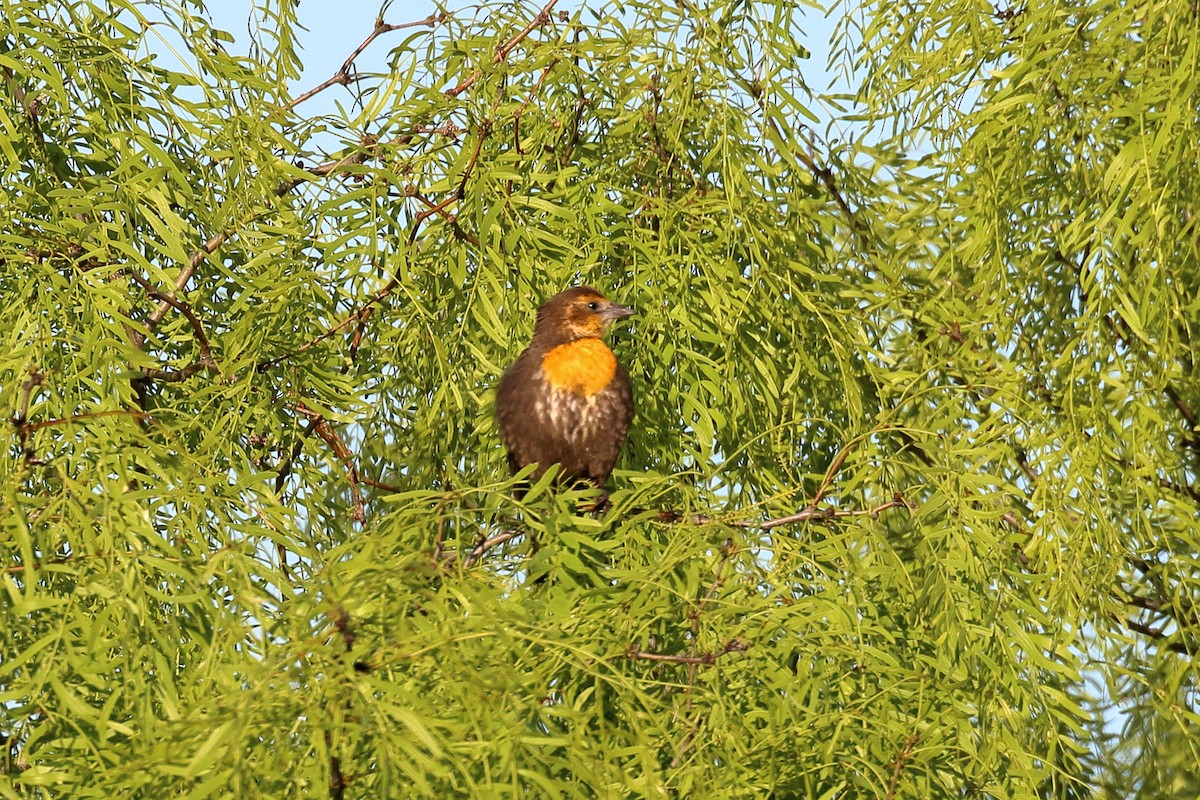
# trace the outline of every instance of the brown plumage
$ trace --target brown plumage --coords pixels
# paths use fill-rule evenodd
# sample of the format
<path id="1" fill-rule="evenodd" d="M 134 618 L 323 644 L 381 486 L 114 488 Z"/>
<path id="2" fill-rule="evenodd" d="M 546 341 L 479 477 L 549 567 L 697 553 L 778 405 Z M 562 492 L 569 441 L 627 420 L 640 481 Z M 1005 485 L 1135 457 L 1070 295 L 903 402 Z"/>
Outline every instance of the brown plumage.
<path id="1" fill-rule="evenodd" d="M 497 391 L 496 416 L 502 440 L 508 451 L 508 464 L 514 473 L 531 464 L 538 464 L 532 476 L 536 480 L 554 463 L 560 464 L 559 482 L 588 481 L 601 488 L 609 476 L 625 439 L 634 408 L 628 376 L 602 338 L 613 321 L 633 315 L 632 309 L 612 303 L 595 289 L 580 285 L 558 293 L 539 308 L 532 341 L 502 377 Z"/>

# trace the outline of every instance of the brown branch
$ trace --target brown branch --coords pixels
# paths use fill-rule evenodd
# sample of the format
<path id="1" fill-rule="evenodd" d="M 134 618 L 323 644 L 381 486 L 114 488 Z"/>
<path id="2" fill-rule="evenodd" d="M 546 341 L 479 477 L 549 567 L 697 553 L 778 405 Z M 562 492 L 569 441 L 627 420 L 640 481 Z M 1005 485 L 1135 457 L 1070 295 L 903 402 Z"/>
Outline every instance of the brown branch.
<path id="1" fill-rule="evenodd" d="M 1159 487 L 1172 492 L 1185 495 L 1193 501 L 1200 502 L 1200 489 L 1178 484 L 1168 479 L 1159 477 L 1158 482 Z"/>
<path id="2" fill-rule="evenodd" d="M 45 379 L 44 373 L 39 372 L 34 369 L 30 369 L 29 377 L 22 384 L 22 394 L 17 413 L 13 420 L 14 424 L 18 426 L 24 425 L 30 404 L 33 390 L 44 383 Z"/>
<path id="3" fill-rule="evenodd" d="M 1173 386 L 1169 384 L 1163 389 L 1168 398 L 1187 422 L 1192 432 L 1194 432 L 1199 424 L 1196 413 L 1181 397 Z"/>
<path id="4" fill-rule="evenodd" d="M 532 20 L 519 32 L 512 37 L 502 46 L 496 52 L 492 60 L 492 64 L 498 64 L 505 60 L 512 50 L 534 30 L 549 23 L 551 19 L 550 12 L 558 0 L 550 0 Z M 455 87 L 445 92 L 446 96 L 452 98 L 456 97 L 476 83 L 482 75 L 477 71 Z"/>
<path id="5" fill-rule="evenodd" d="M 1131 619 L 1125 619 L 1124 623 L 1129 629 L 1147 636 L 1157 641 L 1161 641 L 1169 638 L 1167 634 L 1160 628 L 1147 625 Z M 1196 648 L 1184 642 L 1173 641 L 1163 642 L 1169 651 L 1187 655 L 1196 655 Z"/>
<path id="6" fill-rule="evenodd" d="M 82 413 L 63 418 L 42 421 L 35 423 L 13 421 L 17 427 L 26 431 L 32 431 L 48 427 L 67 424 L 88 419 L 122 415 L 132 416 L 141 419 L 148 419 L 150 415 L 141 411 L 121 409 L 97 412 Z"/>
<path id="7" fill-rule="evenodd" d="M 792 515 L 760 521 L 748 520 L 739 520 L 727 521 L 705 515 L 694 515 L 689 518 L 690 523 L 698 525 L 716 523 L 744 529 L 768 530 L 787 525 L 810 521 L 823 523 L 840 518 L 868 516 L 876 518 L 885 511 L 896 508 L 915 508 L 915 505 L 907 501 L 900 492 L 895 492 L 892 500 L 870 509 L 836 509 L 832 507 L 819 508 L 810 506 Z M 680 518 L 676 517 L 664 521 L 674 521 Z"/>
<path id="8" fill-rule="evenodd" d="M 816 507 L 820 502 L 841 468 L 850 451 L 851 446 L 856 442 L 852 441 L 840 449 L 827 469 L 826 473 L 813 498 L 810 505 Z M 879 428 L 875 428 L 866 435 L 868 436 Z"/>
<path id="9" fill-rule="evenodd" d="M 698 654 L 664 654 L 642 651 L 636 647 L 632 647 L 625 653 L 625 657 L 635 660 L 645 660 L 663 663 L 672 663 L 689 665 L 694 672 L 695 667 L 712 665 L 721 657 L 731 653 L 747 651 L 752 643 L 734 637 L 719 649 L 710 653 Z"/>
<path id="10" fill-rule="evenodd" d="M 818 165 L 815 160 L 801 150 L 796 150 L 793 154 L 825 187 L 845 217 L 852 230 L 861 236 L 865 236 L 865 228 L 847 201 L 832 171 L 827 167 Z M 785 140 L 773 119 L 769 119 L 768 124 L 775 128 L 781 140 Z"/>
<path id="11" fill-rule="evenodd" d="M 327 162 L 305 170 L 307 174 L 290 179 L 281 183 L 272 191 L 276 197 L 283 197 L 301 185 L 317 178 L 322 178 L 342 172 L 351 167 L 361 166 L 376 155 L 378 148 L 378 138 L 371 134 L 364 134 L 357 149 L 343 158 Z M 404 141 L 407 137 L 400 137 L 400 141 Z"/>
<path id="12" fill-rule="evenodd" d="M 914 437 L 905 430 L 893 429 L 896 434 L 903 440 L 904 444 L 900 452 L 906 449 L 911 451 L 925 466 L 931 468 L 935 467 L 935 463 L 931 456 L 919 445 Z"/>
<path id="13" fill-rule="evenodd" d="M 352 516 L 353 521 L 361 522 L 365 521 L 365 511 L 362 496 L 358 486 L 358 472 L 354 456 L 343 440 L 332 428 L 324 417 L 307 409 L 301 404 L 297 409 L 315 422 L 315 431 L 331 449 L 336 457 L 341 461 L 346 471 L 347 479 L 350 487 L 354 510 Z"/>
<path id="14" fill-rule="evenodd" d="M 1161 565 L 1150 562 L 1143 558 L 1136 556 L 1127 555 L 1126 560 L 1128 564 L 1138 570 L 1144 576 L 1149 577 L 1151 573 L 1156 572 Z"/>
<path id="15" fill-rule="evenodd" d="M 323 734 L 326 747 L 329 752 L 330 774 L 330 780 L 329 784 L 331 800 L 344 800 L 345 794 L 349 781 L 342 771 L 340 757 L 333 753 L 334 745 L 331 732 L 327 730 Z"/>
<path id="16" fill-rule="evenodd" d="M 143 368 L 138 376 L 143 379 L 163 383 L 175 383 L 185 381 L 202 371 L 215 369 L 214 365 L 207 365 L 201 362 L 194 362 L 184 367 L 177 369 Z"/>
<path id="17" fill-rule="evenodd" d="M 896 790 L 902 770 L 911 757 L 913 749 L 920 739 L 919 734 L 912 734 L 904 742 L 891 764 L 892 772 L 885 800 L 895 800 Z"/>
<path id="18" fill-rule="evenodd" d="M 435 210 L 452 228 L 456 237 L 478 247 L 480 243 L 476 237 L 466 232 L 460 225 L 455 214 L 446 210 L 445 204 L 435 204 L 419 193 L 412 195 L 429 208 Z M 461 198 L 461 189 L 457 194 Z"/>
<path id="19" fill-rule="evenodd" d="M 199 264 L 203 262 L 207 256 L 216 251 L 235 231 L 229 230 L 217 234 L 213 236 L 189 256 L 188 264 L 181 270 L 175 281 L 175 292 L 183 292 Z M 166 316 L 168 310 L 173 307 L 163 299 L 147 319 L 147 328 L 151 329 L 161 322 Z M 146 336 L 139 333 L 136 337 L 135 345 L 140 346 L 144 343 Z"/>
<path id="20" fill-rule="evenodd" d="M 1128 604 L 1142 609 L 1165 613 L 1170 607 L 1169 603 L 1158 598 L 1148 598 L 1131 594 L 1124 598 L 1124 602 Z"/>
<path id="21" fill-rule="evenodd" d="M 522 535 L 526 531 L 519 529 L 510 529 L 481 540 L 474 546 L 463 561 L 463 568 L 469 568 L 477 564 L 487 552 L 496 547 Z M 457 554 L 452 552 L 440 553 L 440 560 L 443 566 L 452 566 L 458 558 Z"/>
<path id="22" fill-rule="evenodd" d="M 364 484 L 390 492 L 395 493 L 399 493 L 405 491 L 404 488 L 389 484 L 383 483 L 370 478 L 362 477 L 359 479 Z"/>
<path id="23" fill-rule="evenodd" d="M 539 92 L 549 74 L 560 60 L 555 57 L 543 70 L 531 91 L 513 115 L 514 131 L 514 145 L 516 152 L 520 155 L 524 155 L 520 140 L 520 119 L 534 98 Z"/>
<path id="24" fill-rule="evenodd" d="M 196 337 L 200 353 L 199 363 L 200 368 L 216 369 L 216 363 L 212 353 L 211 345 L 206 335 L 202 324 L 188 303 L 176 297 L 170 292 L 165 292 L 157 288 L 146 278 L 135 272 L 130 272 L 129 276 L 136 282 L 144 288 L 149 296 L 159 300 L 182 313 L 191 326 Z"/>
<path id="25" fill-rule="evenodd" d="M 356 321 L 363 322 L 371 313 L 373 305 L 388 295 L 380 293 L 370 299 L 347 317 L 328 330 L 317 336 L 294 351 L 287 352 L 282 355 L 260 362 L 256 367 L 257 372 L 264 373 L 271 368 L 310 349 L 352 323 Z"/>
<path id="26" fill-rule="evenodd" d="M 415 241 L 419 228 L 424 221 L 435 214 L 442 214 L 448 206 L 460 199 L 460 194 L 458 189 L 454 189 L 448 197 L 439 203 L 433 204 L 426 200 L 424 201 L 429 204 L 427 209 L 417 214 L 414 220 L 414 225 L 410 232 L 408 243 L 411 246 Z"/>
<path id="27" fill-rule="evenodd" d="M 11 421 L 18 433 L 23 460 L 26 465 L 32 465 L 37 461 L 32 450 L 29 446 L 29 433 L 36 428 L 28 427 L 26 421 L 32 397 L 33 390 L 44 383 L 45 375 L 30 367 L 28 378 L 22 383 L 21 392 L 21 397 L 16 414 Z"/>
<path id="28" fill-rule="evenodd" d="M 377 138 L 367 134 L 363 138 L 361 149 L 344 158 L 326 163 L 306 170 L 307 175 L 282 182 L 272 191 L 275 196 L 282 197 L 304 183 L 341 172 L 350 167 L 361 165 L 376 154 Z M 195 271 L 204 260 L 236 233 L 235 229 L 229 229 L 213 236 L 189 256 L 188 263 L 181 271 L 174 282 L 174 293 L 178 294 L 184 291 Z M 152 329 L 160 323 L 173 306 L 163 299 L 149 316 L 147 322 L 147 327 Z M 135 338 L 135 345 L 139 347 L 145 342 L 145 335 L 138 333 Z"/>
<path id="29" fill-rule="evenodd" d="M 1014 447 L 1014 452 L 1018 465 L 1030 482 L 1032 484 L 1036 485 L 1040 479 L 1040 475 L 1032 467 L 1028 461 L 1028 455 L 1026 451 L 1019 447 Z"/>
<path id="30" fill-rule="evenodd" d="M 1200 616 L 1185 599 L 1176 603 L 1162 597 L 1146 597 L 1124 589 L 1121 594 L 1114 592 L 1114 596 L 1131 606 L 1156 613 L 1173 620 L 1181 630 L 1200 630 Z M 1158 584 L 1157 589 L 1161 592 L 1165 590 L 1160 581 L 1151 581 Z"/>
<path id="31" fill-rule="evenodd" d="M 374 29 L 343 63 L 330 79 L 303 93 L 282 109 L 288 111 L 334 85 L 348 85 L 352 80 L 350 72 L 357 58 L 380 36 L 398 30 L 423 26 L 432 28 L 446 19 L 444 13 L 435 13 L 421 20 L 399 24 L 387 24 L 381 17 L 376 19 Z"/>
<path id="32" fill-rule="evenodd" d="M 419 124 L 412 128 L 413 132 L 419 134 L 436 134 L 451 139 L 455 139 L 465 131 L 453 122 L 449 122 L 442 125 L 435 126 L 431 125 Z"/>

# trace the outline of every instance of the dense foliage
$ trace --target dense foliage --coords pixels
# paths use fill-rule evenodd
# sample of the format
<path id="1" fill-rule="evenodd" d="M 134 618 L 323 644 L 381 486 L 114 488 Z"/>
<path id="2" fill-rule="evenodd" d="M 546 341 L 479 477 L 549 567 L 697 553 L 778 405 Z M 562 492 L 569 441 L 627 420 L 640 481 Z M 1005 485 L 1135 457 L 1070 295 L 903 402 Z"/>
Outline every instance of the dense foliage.
<path id="1" fill-rule="evenodd" d="M 582 8 L 496 2 L 418 20 L 362 19 L 364 45 L 328 83 L 297 93 L 300 30 L 290 1 L 257 7 L 250 50 L 212 25 L 199 2 L 5 0 L 0 32 L 0 392 L 10 424 L 0 467 L 0 675 L 1 797 L 773 796 L 778 797 L 1196 798 L 1200 793 L 1197 653 L 1200 649 L 1200 370 L 1192 353 L 1200 312 L 1196 198 L 1200 196 L 1200 16 L 1183 0 L 1000 7 L 957 0 L 801 8 L 789 2 L 611 3 Z M 639 310 L 612 338 L 632 377 L 639 410 L 603 516 L 583 513 L 590 493 L 537 487 L 517 501 L 490 415 L 495 381 L 528 338 L 538 302 L 579 281 Z M 862 84 L 855 95 L 823 96 L 806 83 L 805 14 L 840 18 L 832 59 Z M 358 72 L 358 52 L 389 50 L 385 74 Z M 338 95 L 337 113 L 309 113 L 314 98 Z"/>

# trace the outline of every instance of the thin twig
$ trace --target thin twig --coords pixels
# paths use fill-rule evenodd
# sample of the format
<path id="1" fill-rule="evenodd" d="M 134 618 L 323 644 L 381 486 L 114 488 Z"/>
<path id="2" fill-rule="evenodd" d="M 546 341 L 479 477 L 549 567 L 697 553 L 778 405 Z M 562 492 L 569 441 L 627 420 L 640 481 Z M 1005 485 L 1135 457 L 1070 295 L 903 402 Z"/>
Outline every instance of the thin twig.
<path id="1" fill-rule="evenodd" d="M 554 58 L 543 70 L 531 91 L 513 115 L 514 131 L 514 146 L 518 155 L 524 155 L 524 151 L 521 146 L 520 139 L 520 119 L 534 98 L 539 92 L 544 82 L 552 70 L 559 62 L 559 58 Z"/>
<path id="2" fill-rule="evenodd" d="M 787 525 L 810 521 L 825 522 L 840 518 L 869 516 L 875 519 L 885 511 L 896 508 L 915 508 L 898 492 L 893 495 L 893 499 L 878 506 L 868 509 L 836 509 L 832 507 L 819 508 L 811 506 L 791 515 L 762 521 L 748 520 L 725 520 L 705 515 L 692 515 L 688 520 L 693 524 L 699 525 L 717 523 L 737 528 L 767 530 Z"/>
<path id="3" fill-rule="evenodd" d="M 892 772 L 885 800 L 894 800 L 901 772 L 908 761 L 911 757 L 913 749 L 920 739 L 919 734 L 912 734 L 905 741 L 891 764 Z"/>
<path id="4" fill-rule="evenodd" d="M 135 272 L 129 272 L 129 276 L 142 287 L 150 296 L 163 302 L 174 308 L 182 313 L 193 329 L 200 351 L 200 364 L 206 367 L 215 367 L 215 360 L 212 354 L 211 345 L 206 335 L 202 324 L 189 304 L 185 301 L 178 298 L 171 292 L 165 292 L 157 288 L 146 278 Z"/>
<path id="5" fill-rule="evenodd" d="M 811 506 L 816 507 L 823 498 L 826 492 L 840 470 L 844 462 L 850 451 L 851 446 L 854 442 L 843 446 L 835 456 L 828 468 L 821 483 L 818 488 L 811 502 Z"/>
<path id="6" fill-rule="evenodd" d="M 466 232 L 458 222 L 456 215 L 446 210 L 446 204 L 435 204 L 420 193 L 413 194 L 413 196 L 440 215 L 451 227 L 456 237 L 461 240 L 466 241 L 476 247 L 480 244 L 478 238 Z"/>
<path id="7" fill-rule="evenodd" d="M 549 23 L 551 19 L 550 12 L 558 0 L 550 0 L 534 18 L 519 32 L 498 49 L 492 60 L 492 64 L 498 64 L 505 60 L 512 50 L 534 30 Z M 451 98 L 456 97 L 476 83 L 482 75 L 477 71 L 453 88 L 445 92 L 446 96 Z"/>
<path id="8" fill-rule="evenodd" d="M 399 24 L 388 24 L 381 18 L 376 18 L 374 30 L 352 53 L 343 63 L 330 79 L 303 93 L 282 109 L 288 111 L 334 85 L 347 85 L 351 82 L 350 71 L 358 57 L 380 36 L 398 30 L 416 27 L 434 27 L 445 19 L 445 14 L 435 13 L 421 20 Z"/>
<path id="9" fill-rule="evenodd" d="M 469 568 L 478 563 L 487 552 L 498 546 L 522 535 L 525 531 L 518 529 L 510 529 L 482 540 L 474 546 L 463 561 L 463 568 Z M 455 553 L 445 553 L 442 557 L 443 564 L 449 566 L 453 564 L 457 557 Z"/>
<path id="10" fill-rule="evenodd" d="M 721 546 L 721 557 L 716 566 L 711 584 L 695 609 L 688 613 L 689 621 L 690 642 L 688 655 L 673 657 L 670 660 L 689 665 L 686 685 L 683 690 L 686 698 L 682 714 L 686 718 L 691 712 L 694 701 L 693 693 L 699 666 L 713 663 L 718 656 L 736 650 L 744 650 L 748 645 L 736 638 L 729 641 L 723 650 L 715 654 L 698 654 L 697 649 L 700 635 L 699 622 L 701 616 L 724 582 L 724 570 L 729 560 L 736 551 L 735 543 L 728 537 Z M 672 768 L 676 767 L 684 754 L 688 751 L 699 731 L 700 717 L 696 716 L 686 724 L 686 734 L 680 742 L 670 763 Z"/>
<path id="11" fill-rule="evenodd" d="M 369 300 L 340 322 L 295 350 L 260 362 L 256 367 L 256 372 L 263 373 L 275 366 L 308 350 L 356 321 L 362 322 L 370 315 L 373 304 L 384 298 L 386 294 L 380 293 Z"/>
<path id="12" fill-rule="evenodd" d="M 1150 626 L 1131 619 L 1125 619 L 1124 622 L 1127 627 L 1136 632 L 1140 633 L 1158 641 L 1166 640 L 1169 636 L 1160 628 Z M 1185 642 L 1177 641 L 1169 641 L 1164 643 L 1168 650 L 1185 655 L 1196 655 L 1196 649 Z"/>
<path id="13" fill-rule="evenodd" d="M 719 649 L 710 653 L 698 654 L 664 654 L 642 651 L 635 647 L 630 648 L 624 655 L 629 659 L 681 664 L 689 665 L 693 672 L 696 667 L 712 665 L 721 657 L 731 653 L 747 651 L 752 644 L 734 637 Z"/>
<path id="14" fill-rule="evenodd" d="M 201 362 L 194 362 L 184 367 L 177 369 L 143 368 L 139 375 L 142 379 L 165 383 L 174 383 L 186 381 L 201 371 L 214 369 L 213 365 L 207 365 Z"/>
<path id="15" fill-rule="evenodd" d="M 31 368 L 29 376 L 22 384 L 22 391 L 21 398 L 16 415 L 11 420 L 19 435 L 23 460 L 26 465 L 31 465 L 35 463 L 36 459 L 32 450 L 29 446 L 29 433 L 37 428 L 28 425 L 26 421 L 31 401 L 33 390 L 44 383 L 46 375 Z"/>
<path id="16" fill-rule="evenodd" d="M 275 196 L 282 197 L 288 194 L 302 184 L 310 182 L 317 178 L 321 178 L 340 173 L 352 167 L 361 166 L 374 157 L 378 149 L 378 137 L 371 134 L 365 134 L 362 138 L 357 148 L 350 154 L 339 159 L 327 162 L 305 170 L 306 174 L 280 183 L 273 191 Z M 404 142 L 407 136 L 401 136 L 398 141 Z"/>
<path id="17" fill-rule="evenodd" d="M 297 409 L 315 422 L 315 431 L 330 448 L 345 468 L 353 503 L 352 520 L 362 523 L 365 519 L 365 510 L 363 500 L 358 485 L 358 472 L 353 453 L 324 417 L 307 409 L 301 404 Z"/>
<path id="18" fill-rule="evenodd" d="M 14 424 L 19 428 L 28 431 L 32 431 L 48 427 L 63 425 L 88 419 L 122 415 L 134 417 L 140 419 L 147 419 L 151 415 L 140 411 L 123 409 L 75 414 L 68 417 L 49 420 L 33 423 L 25 422 L 19 423 L 14 420 Z"/>

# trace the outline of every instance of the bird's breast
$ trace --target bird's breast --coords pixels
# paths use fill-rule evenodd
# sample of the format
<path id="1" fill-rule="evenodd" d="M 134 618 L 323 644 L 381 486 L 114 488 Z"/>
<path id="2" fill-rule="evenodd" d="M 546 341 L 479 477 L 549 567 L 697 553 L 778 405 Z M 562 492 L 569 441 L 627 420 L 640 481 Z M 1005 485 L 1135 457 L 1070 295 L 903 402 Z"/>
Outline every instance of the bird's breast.
<path id="1" fill-rule="evenodd" d="M 542 356 L 542 371 L 547 381 L 553 389 L 588 398 L 592 397 L 602 391 L 611 383 L 617 368 L 615 356 L 604 342 L 596 338 L 586 338 L 556 346 Z"/>

